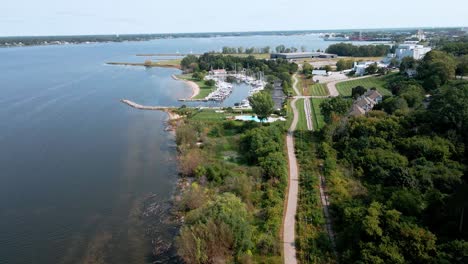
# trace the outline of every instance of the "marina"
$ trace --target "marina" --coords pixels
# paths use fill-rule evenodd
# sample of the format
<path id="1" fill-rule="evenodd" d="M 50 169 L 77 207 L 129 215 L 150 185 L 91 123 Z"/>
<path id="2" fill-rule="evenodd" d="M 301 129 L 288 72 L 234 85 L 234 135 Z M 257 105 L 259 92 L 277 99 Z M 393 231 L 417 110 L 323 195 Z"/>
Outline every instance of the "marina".
<path id="1" fill-rule="evenodd" d="M 235 103 L 234 108 L 250 108 L 248 98 L 256 93 L 260 92 L 264 90 L 267 83 L 264 80 L 264 76 L 262 72 L 257 73 L 255 77 L 251 75 L 247 74 L 245 70 L 243 70 L 240 72 L 234 71 L 229 73 L 222 69 L 217 70 L 213 70 L 203 79 L 206 81 L 214 80 L 216 89 L 210 93 L 204 98 L 199 99 L 189 98 L 183 98 L 178 101 L 185 102 L 207 102 L 211 101 L 218 102 L 222 102 L 228 98 L 232 94 L 234 89 L 236 89 L 235 85 L 236 86 L 242 83 L 250 87 L 246 97 L 239 102 Z M 227 82 L 228 79 L 236 80 L 232 83 Z"/>

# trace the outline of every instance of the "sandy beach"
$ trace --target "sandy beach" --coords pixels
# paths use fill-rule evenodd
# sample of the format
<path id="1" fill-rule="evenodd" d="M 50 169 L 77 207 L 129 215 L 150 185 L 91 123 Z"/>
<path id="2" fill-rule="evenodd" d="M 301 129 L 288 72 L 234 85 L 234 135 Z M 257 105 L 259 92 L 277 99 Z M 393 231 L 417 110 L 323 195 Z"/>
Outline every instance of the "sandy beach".
<path id="1" fill-rule="evenodd" d="M 177 76 L 176 75 L 172 75 L 172 78 L 175 80 L 177 80 L 185 82 L 192 90 L 192 94 L 190 98 L 191 99 L 192 99 L 197 96 L 200 92 L 200 87 L 195 82 L 187 80 L 177 78 Z"/>

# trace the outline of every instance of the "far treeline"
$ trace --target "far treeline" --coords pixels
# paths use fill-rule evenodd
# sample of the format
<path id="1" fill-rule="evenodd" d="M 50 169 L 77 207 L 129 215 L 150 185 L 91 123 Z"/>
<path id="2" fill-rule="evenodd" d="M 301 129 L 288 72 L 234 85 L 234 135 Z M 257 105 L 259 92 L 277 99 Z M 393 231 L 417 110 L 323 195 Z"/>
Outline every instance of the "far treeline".
<path id="1" fill-rule="evenodd" d="M 339 263 L 468 263 L 468 166 L 468 81 L 456 78 L 456 71 L 463 62 L 466 68 L 466 43 L 450 43 L 428 53 L 423 60 L 414 62 L 413 68 L 417 73 L 412 78 L 407 73 L 405 64 L 402 72 L 385 76 L 386 88 L 392 91 L 393 96 L 387 96 L 366 115 L 355 117 L 347 116 L 352 102 L 351 98 L 337 97 L 320 104 L 327 124 L 321 131 L 313 135 L 315 153 L 323 165 L 321 172 L 326 177 L 336 238 Z M 320 248 L 320 245 L 308 244 L 302 262 L 334 263 L 330 258 L 331 246 Z M 323 223 L 311 221 L 318 226 Z"/>
<path id="2" fill-rule="evenodd" d="M 366 45 L 358 46 L 348 43 L 336 43 L 338 44 L 333 44 L 329 46 L 326 50 L 327 53 L 336 54 L 340 56 L 359 57 L 379 57 L 384 56 L 391 52 L 392 48 L 388 45 L 381 44 L 377 45 Z"/>
<path id="3" fill-rule="evenodd" d="M 273 50 L 270 46 L 260 47 L 252 47 L 248 48 L 242 47 L 228 47 L 226 46 L 222 48 L 222 53 L 225 54 L 264 54 L 273 52 L 280 53 L 292 53 L 300 51 L 302 52 L 306 52 L 307 50 L 306 46 L 301 46 L 299 49 L 295 47 L 287 47 L 284 45 L 278 45 Z M 321 50 L 316 50 L 319 51 Z"/>
<path id="4" fill-rule="evenodd" d="M 290 63 L 286 60 L 281 59 L 275 60 L 259 60 L 252 56 L 245 57 L 227 56 L 218 54 L 206 53 L 199 57 L 192 55 L 186 56 L 181 62 L 181 69 L 187 73 L 192 73 L 194 78 L 201 79 L 212 69 L 225 69 L 228 71 L 240 71 L 244 69 L 246 70 L 247 74 L 255 75 L 257 73 L 262 72 L 269 83 L 277 81 L 281 82 L 283 90 L 286 94 L 292 94 L 292 74 L 296 72 L 298 68 L 298 65 L 294 63 Z"/>

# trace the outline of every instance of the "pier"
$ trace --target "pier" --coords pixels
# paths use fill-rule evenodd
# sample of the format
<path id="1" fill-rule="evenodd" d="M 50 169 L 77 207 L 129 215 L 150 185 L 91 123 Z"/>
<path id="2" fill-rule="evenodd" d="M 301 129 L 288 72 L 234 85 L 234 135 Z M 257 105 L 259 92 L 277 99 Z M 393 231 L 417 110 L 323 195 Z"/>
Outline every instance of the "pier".
<path id="1" fill-rule="evenodd" d="M 182 98 L 180 99 L 178 99 L 178 101 L 185 102 L 208 102 L 208 99 L 202 98 L 203 99 L 199 99 L 185 98 L 187 99 Z"/>

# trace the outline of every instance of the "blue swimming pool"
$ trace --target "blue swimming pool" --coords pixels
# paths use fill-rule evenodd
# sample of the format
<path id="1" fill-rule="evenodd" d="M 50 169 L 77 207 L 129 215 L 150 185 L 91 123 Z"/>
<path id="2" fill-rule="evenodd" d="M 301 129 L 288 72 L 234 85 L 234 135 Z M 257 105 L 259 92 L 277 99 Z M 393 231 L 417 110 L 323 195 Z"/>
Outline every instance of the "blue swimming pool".
<path id="1" fill-rule="evenodd" d="M 236 116 L 235 120 L 236 118 L 236 120 L 245 121 L 249 121 L 260 122 L 260 119 L 256 116 Z"/>
<path id="2" fill-rule="evenodd" d="M 241 121 L 248 121 L 261 122 L 259 118 L 256 116 L 251 116 L 243 115 L 241 116 L 236 116 L 235 119 Z M 277 121 L 286 121 L 284 118 L 280 117 L 277 118 L 273 117 L 269 117 L 268 119 L 263 122 L 271 123 Z"/>

